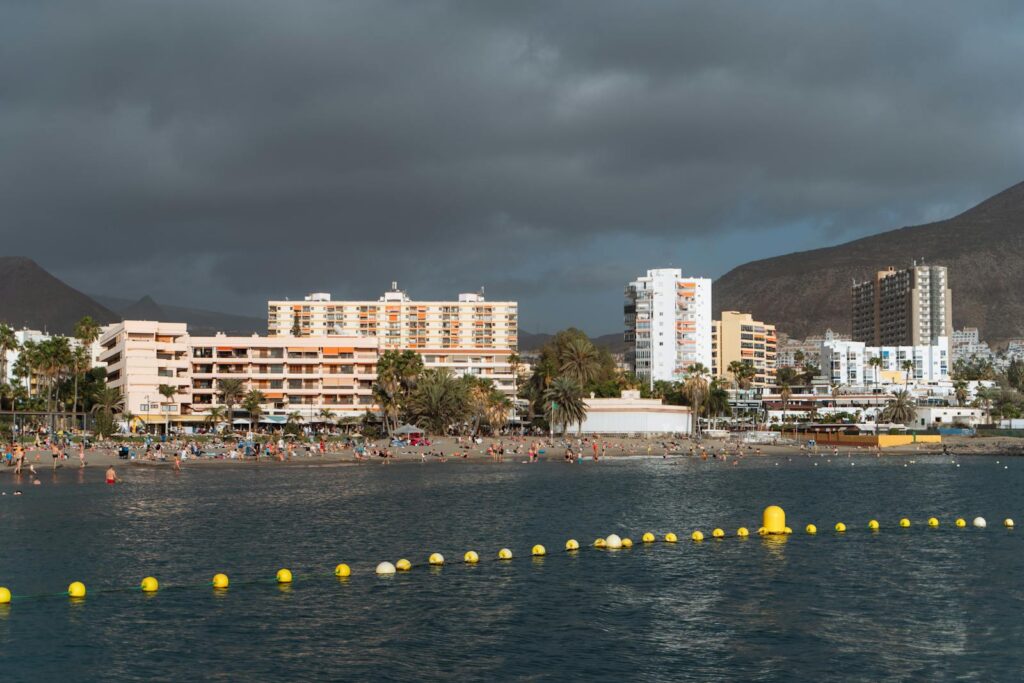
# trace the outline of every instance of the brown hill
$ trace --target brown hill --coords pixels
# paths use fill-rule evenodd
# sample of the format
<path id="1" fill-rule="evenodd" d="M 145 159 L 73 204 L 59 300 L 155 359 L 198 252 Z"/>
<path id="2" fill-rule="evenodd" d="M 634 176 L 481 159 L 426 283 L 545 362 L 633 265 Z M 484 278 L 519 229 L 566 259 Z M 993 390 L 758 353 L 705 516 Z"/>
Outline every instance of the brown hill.
<path id="1" fill-rule="evenodd" d="M 863 280 L 887 266 L 907 267 L 914 259 L 948 267 L 953 297 L 953 327 L 975 326 L 990 343 L 1024 336 L 1024 242 L 1024 183 L 1020 183 L 952 218 L 929 224 L 898 229 L 836 246 L 751 262 L 731 270 L 714 283 L 714 311 L 735 310 L 750 312 L 758 319 L 776 323 L 779 330 L 798 338 L 827 329 L 850 332 L 850 287 L 853 280 Z"/>
<path id="2" fill-rule="evenodd" d="M 0 257 L 0 320 L 17 329 L 25 327 L 57 333 L 72 334 L 75 323 L 84 316 L 90 316 L 99 323 L 104 324 L 120 320 L 120 316 L 51 275 L 32 260 L 24 257 Z"/>

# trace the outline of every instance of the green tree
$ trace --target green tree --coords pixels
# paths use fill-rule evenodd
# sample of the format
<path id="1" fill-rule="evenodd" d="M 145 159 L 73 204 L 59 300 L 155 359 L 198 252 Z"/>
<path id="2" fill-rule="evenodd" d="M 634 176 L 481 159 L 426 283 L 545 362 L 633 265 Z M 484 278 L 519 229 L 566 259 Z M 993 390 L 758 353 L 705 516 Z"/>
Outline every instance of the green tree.
<path id="1" fill-rule="evenodd" d="M 4 323 L 0 323 L 0 381 L 6 381 L 8 376 L 8 369 L 7 352 L 18 350 L 19 346 L 15 332 L 11 327 Z"/>
<path id="2" fill-rule="evenodd" d="M 731 361 L 727 369 L 731 375 L 736 386 L 739 389 L 745 390 L 750 388 L 754 379 L 757 375 L 757 371 L 753 363 L 749 360 L 736 360 Z"/>
<path id="3" fill-rule="evenodd" d="M 873 369 L 873 384 L 877 386 L 879 379 L 879 371 L 883 364 L 883 359 L 879 356 L 873 356 L 866 361 L 868 366 Z"/>
<path id="4" fill-rule="evenodd" d="M 410 398 L 424 369 L 422 357 L 414 351 L 402 351 L 388 350 L 379 358 L 377 368 L 377 380 L 374 385 L 373 390 L 376 402 L 381 409 L 385 432 L 389 434 L 399 427 L 402 418 L 407 417 Z"/>
<path id="5" fill-rule="evenodd" d="M 963 406 L 966 404 L 969 393 L 968 383 L 963 380 L 955 380 L 953 386 L 954 392 L 954 396 L 959 406 Z"/>
<path id="6" fill-rule="evenodd" d="M 709 385 L 708 378 L 708 369 L 701 362 L 689 366 L 686 370 L 686 376 L 682 385 L 682 392 L 691 407 L 694 420 L 694 428 L 696 433 L 700 434 L 700 417 L 703 413 L 703 406 L 707 397 Z"/>
<path id="7" fill-rule="evenodd" d="M 77 352 L 73 354 L 74 364 L 74 394 L 72 406 L 72 412 L 78 412 L 79 382 L 79 377 L 89 363 L 92 345 L 99 338 L 101 327 L 89 316 L 85 316 L 76 323 L 73 333 L 79 344 Z"/>
<path id="8" fill-rule="evenodd" d="M 881 414 L 881 418 L 885 422 L 893 423 L 908 424 L 914 420 L 915 416 L 915 404 L 912 396 L 908 390 L 904 389 L 896 393 L 893 397 L 886 405 Z"/>
<path id="9" fill-rule="evenodd" d="M 92 411 L 97 415 L 95 421 L 97 434 L 101 438 L 111 435 L 114 429 L 114 413 L 124 409 L 124 400 L 120 390 L 116 388 L 104 387 L 96 393 L 92 407 Z"/>
<path id="10" fill-rule="evenodd" d="M 205 418 L 205 422 L 215 431 L 218 425 L 230 419 L 226 407 L 219 405 L 212 405 L 209 409 Z"/>
<path id="11" fill-rule="evenodd" d="M 600 368 L 597 349 L 593 345 L 586 337 L 570 339 L 559 352 L 559 371 L 561 376 L 567 377 L 583 387 L 597 378 Z"/>
<path id="12" fill-rule="evenodd" d="M 222 402 L 226 408 L 229 429 L 234 430 L 234 406 L 239 403 L 243 395 L 244 389 L 243 381 L 239 378 L 223 378 L 218 381 L 218 392 Z"/>
<path id="13" fill-rule="evenodd" d="M 909 385 L 910 379 L 915 370 L 915 365 L 913 360 L 908 359 L 901 362 L 901 368 L 905 374 L 905 386 Z"/>
<path id="14" fill-rule="evenodd" d="M 467 410 L 466 382 L 457 380 L 447 368 L 427 370 L 423 373 L 410 399 L 410 406 L 418 424 L 432 434 L 444 435 L 453 426 L 465 419 Z"/>
<path id="15" fill-rule="evenodd" d="M 784 423 L 789 402 L 792 394 L 792 386 L 796 384 L 800 378 L 799 374 L 794 368 L 788 367 L 781 367 L 776 370 L 776 384 L 779 390 L 783 413 L 782 418 Z"/>
<path id="16" fill-rule="evenodd" d="M 262 413 L 262 405 L 266 400 L 263 392 L 257 389 L 252 389 L 247 392 L 242 400 L 241 406 L 250 415 L 250 431 L 254 432 L 256 431 L 259 419 Z"/>
<path id="17" fill-rule="evenodd" d="M 166 384 L 160 384 L 158 387 L 158 393 L 165 399 L 164 403 L 168 405 L 172 405 L 174 401 L 174 397 L 178 393 L 176 387 Z M 165 434 L 170 435 L 170 429 L 171 411 L 165 410 Z"/>
<path id="18" fill-rule="evenodd" d="M 713 378 L 709 385 L 707 397 L 705 403 L 705 409 L 708 417 L 714 419 L 731 416 L 732 412 L 728 392 L 719 378 Z"/>
<path id="19" fill-rule="evenodd" d="M 561 433 L 565 433 L 569 425 L 577 424 L 581 433 L 583 421 L 585 421 L 587 412 L 580 385 L 570 378 L 564 377 L 556 377 L 550 384 L 544 394 L 544 399 L 547 409 L 548 422 L 553 427 L 561 426 Z"/>
<path id="20" fill-rule="evenodd" d="M 1020 390 L 1024 385 L 1024 362 L 1017 358 L 1015 358 L 1010 361 L 1006 371 L 1006 379 L 1009 386 L 1016 390 Z"/>

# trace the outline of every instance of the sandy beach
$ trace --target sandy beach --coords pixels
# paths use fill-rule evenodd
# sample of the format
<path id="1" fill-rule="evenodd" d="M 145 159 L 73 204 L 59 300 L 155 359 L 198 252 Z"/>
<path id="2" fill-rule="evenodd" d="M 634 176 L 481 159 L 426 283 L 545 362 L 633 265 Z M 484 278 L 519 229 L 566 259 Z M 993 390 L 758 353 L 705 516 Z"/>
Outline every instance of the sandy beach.
<path id="1" fill-rule="evenodd" d="M 466 439 L 443 438 L 432 440 L 430 446 L 387 446 L 383 440 L 366 442 L 366 456 L 360 459 L 351 447 L 344 447 L 338 442 L 329 443 L 327 453 L 320 454 L 317 444 L 297 444 L 293 456 L 282 461 L 269 456 L 229 459 L 229 447 L 207 444 L 201 457 L 190 457 L 182 463 L 183 468 L 208 467 L 362 465 L 383 464 L 386 459 L 374 453 L 385 449 L 391 454 L 390 463 L 445 463 L 465 461 L 516 463 L 526 462 L 531 445 L 538 446 L 542 452 L 540 460 L 562 462 L 569 446 L 591 463 L 597 443 L 598 460 L 643 456 L 656 457 L 699 457 L 735 459 L 781 456 L 792 457 L 836 454 L 837 450 L 831 446 L 820 445 L 816 450 L 801 448 L 799 444 L 757 445 L 729 439 L 676 440 L 636 438 L 579 439 L 505 437 L 474 443 Z M 1024 454 L 1024 440 L 1002 437 L 972 437 L 954 436 L 945 438 L 943 443 L 887 448 L 878 452 L 866 447 L 840 446 L 838 455 L 875 455 L 883 457 L 942 454 L 945 447 L 951 455 L 995 454 L 1012 455 Z M 138 467 L 173 468 L 173 449 L 181 450 L 181 441 L 163 445 L 163 456 L 137 457 L 133 460 L 120 459 L 116 446 L 105 444 L 86 450 L 86 468 L 119 468 Z M 31 464 L 40 475 L 54 468 L 50 450 L 29 448 L 26 455 L 25 470 Z M 71 448 L 66 459 L 57 460 L 57 468 L 63 471 L 80 468 L 77 448 Z M 14 473 L 14 466 L 1 466 L 0 475 Z M 493 452 L 505 448 L 500 462 Z M 145 450 L 135 443 L 138 452 Z"/>

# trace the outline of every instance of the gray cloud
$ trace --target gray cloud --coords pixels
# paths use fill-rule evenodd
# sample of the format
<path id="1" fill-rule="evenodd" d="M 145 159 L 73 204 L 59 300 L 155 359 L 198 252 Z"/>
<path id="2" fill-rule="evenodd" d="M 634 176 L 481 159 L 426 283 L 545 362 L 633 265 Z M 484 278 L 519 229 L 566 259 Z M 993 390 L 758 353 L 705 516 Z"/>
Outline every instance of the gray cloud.
<path id="1" fill-rule="evenodd" d="M 85 291 L 130 296 L 152 293 L 159 301 L 261 313 L 265 299 L 325 289 L 346 296 L 375 296 L 394 278 L 423 299 L 486 286 L 491 297 L 521 299 L 525 328 L 552 329 L 573 323 L 598 334 L 619 328 L 624 278 L 669 262 L 696 274 L 718 275 L 745 260 L 817 246 L 951 213 L 1024 178 L 1024 77 L 1019 3 L 828 3 L 532 2 L 181 0 L 171 3 L 46 1 L 0 3 L 0 231 L 8 253 L 29 255 Z"/>

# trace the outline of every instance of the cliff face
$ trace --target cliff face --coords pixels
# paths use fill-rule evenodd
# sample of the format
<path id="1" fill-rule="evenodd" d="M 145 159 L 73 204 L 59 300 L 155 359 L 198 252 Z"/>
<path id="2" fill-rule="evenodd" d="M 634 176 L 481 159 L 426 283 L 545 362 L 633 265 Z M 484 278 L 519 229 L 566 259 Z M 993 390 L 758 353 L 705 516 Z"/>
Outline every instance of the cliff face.
<path id="1" fill-rule="evenodd" d="M 58 333 L 71 334 L 77 321 L 88 314 L 100 325 L 120 320 L 120 316 L 56 278 L 30 259 L 21 257 L 0 257 L 0 320 L 17 329 L 24 327 Z"/>
<path id="2" fill-rule="evenodd" d="M 948 267 L 953 297 L 953 327 L 975 326 L 986 341 L 997 342 L 1024 336 L 1024 183 L 1019 183 L 953 218 L 925 225 L 902 228 L 832 247 L 756 261 L 737 267 L 715 281 L 713 290 L 715 315 L 724 309 L 750 312 L 758 319 L 775 323 L 779 330 L 797 338 L 829 329 L 850 332 L 850 286 L 854 280 L 864 280 L 888 266 L 908 267 L 913 259 Z"/>

